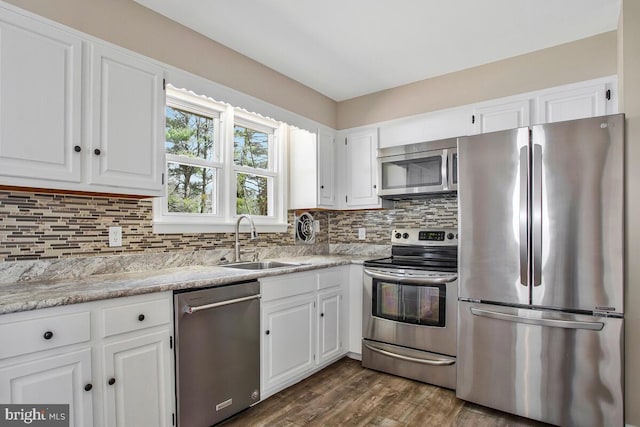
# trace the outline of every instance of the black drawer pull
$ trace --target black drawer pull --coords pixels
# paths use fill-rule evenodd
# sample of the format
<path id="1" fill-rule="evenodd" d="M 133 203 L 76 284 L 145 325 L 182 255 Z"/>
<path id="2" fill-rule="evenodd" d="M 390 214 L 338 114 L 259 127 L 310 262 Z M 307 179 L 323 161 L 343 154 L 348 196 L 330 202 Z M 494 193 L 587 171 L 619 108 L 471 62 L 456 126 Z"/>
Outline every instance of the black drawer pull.
<path id="1" fill-rule="evenodd" d="M 81 146 L 77 145 L 74 147 L 74 151 L 77 152 L 81 152 Z"/>
<path id="2" fill-rule="evenodd" d="M 140 314 L 138 317 L 139 322 L 140 321 L 144 321 L 145 317 L 145 315 L 144 314 Z"/>
<path id="3" fill-rule="evenodd" d="M 323 317 L 324 317 L 324 313 L 321 313 L 320 316 Z"/>
<path id="4" fill-rule="evenodd" d="M 108 382 L 109 385 L 114 385 L 116 381 L 116 379 L 112 377 L 112 378 L 109 379 Z"/>
<path id="5" fill-rule="evenodd" d="M 97 148 L 94 150 L 95 155 L 99 155 L 101 154 L 101 150 Z"/>
<path id="6" fill-rule="evenodd" d="M 267 329 L 265 333 L 267 334 L 265 335 L 268 335 L 270 334 L 270 331 L 268 330 Z"/>
<path id="7" fill-rule="evenodd" d="M 92 385 L 93 384 L 89 383 L 85 385 L 84 390 L 86 391 L 90 391 L 92 389 Z"/>
<path id="8" fill-rule="evenodd" d="M 44 339 L 48 340 L 52 338 L 53 336 L 53 332 L 49 331 L 46 331 L 43 336 L 44 338 Z"/>

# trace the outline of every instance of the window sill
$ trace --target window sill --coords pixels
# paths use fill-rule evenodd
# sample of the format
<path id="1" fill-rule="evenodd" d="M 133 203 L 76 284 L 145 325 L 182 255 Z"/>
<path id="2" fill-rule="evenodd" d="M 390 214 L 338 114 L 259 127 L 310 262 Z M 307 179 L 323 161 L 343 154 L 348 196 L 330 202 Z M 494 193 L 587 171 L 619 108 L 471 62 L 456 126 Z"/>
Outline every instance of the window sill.
<path id="1" fill-rule="evenodd" d="M 153 226 L 153 232 L 156 234 L 180 234 L 211 233 L 235 233 L 235 222 L 231 223 L 206 224 L 200 223 L 166 222 L 154 221 Z M 261 223 L 256 220 L 255 225 L 258 233 L 282 233 L 287 232 L 289 228 L 289 224 L 270 223 Z M 249 227 L 246 221 L 242 221 L 240 228 L 240 232 L 249 232 Z"/>

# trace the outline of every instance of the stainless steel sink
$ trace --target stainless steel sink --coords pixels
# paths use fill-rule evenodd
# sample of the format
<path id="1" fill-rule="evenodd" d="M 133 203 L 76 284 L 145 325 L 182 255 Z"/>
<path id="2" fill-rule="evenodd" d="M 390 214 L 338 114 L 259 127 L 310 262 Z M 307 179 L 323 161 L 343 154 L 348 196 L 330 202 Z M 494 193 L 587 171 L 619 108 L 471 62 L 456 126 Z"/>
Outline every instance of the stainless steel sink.
<path id="1" fill-rule="evenodd" d="M 302 265 L 297 263 L 291 263 L 272 261 L 262 261 L 258 262 L 244 262 L 222 265 L 222 267 L 238 269 L 253 270 L 261 270 L 279 268 L 288 267 L 292 267 Z"/>

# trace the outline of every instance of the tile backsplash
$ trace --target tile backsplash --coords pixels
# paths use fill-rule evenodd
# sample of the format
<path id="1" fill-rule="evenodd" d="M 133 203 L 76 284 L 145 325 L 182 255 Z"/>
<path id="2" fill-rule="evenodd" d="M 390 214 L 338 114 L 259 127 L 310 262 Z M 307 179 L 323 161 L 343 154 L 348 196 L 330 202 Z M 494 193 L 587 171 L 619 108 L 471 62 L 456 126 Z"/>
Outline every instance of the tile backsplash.
<path id="1" fill-rule="evenodd" d="M 0 261 L 36 260 L 144 253 L 192 252 L 202 250 L 234 249 L 234 233 L 186 234 L 154 234 L 152 228 L 152 202 L 148 199 L 140 200 L 112 197 L 88 196 L 11 191 L 0 191 Z M 329 244 L 364 244 L 389 245 L 390 230 L 395 227 L 457 227 L 457 201 L 455 195 L 446 195 L 440 197 L 410 201 L 398 201 L 393 209 L 357 211 L 312 211 L 313 218 L 320 221 L 320 230 L 313 246 L 305 250 L 317 253 L 328 252 Z M 261 233 L 258 241 L 251 244 L 259 250 L 295 245 L 292 228 L 287 233 Z M 108 247 L 108 226 L 122 226 L 123 247 Z M 366 228 L 366 240 L 358 240 L 358 230 L 361 226 Z M 294 211 L 290 211 L 288 217 L 290 225 L 294 223 Z"/>

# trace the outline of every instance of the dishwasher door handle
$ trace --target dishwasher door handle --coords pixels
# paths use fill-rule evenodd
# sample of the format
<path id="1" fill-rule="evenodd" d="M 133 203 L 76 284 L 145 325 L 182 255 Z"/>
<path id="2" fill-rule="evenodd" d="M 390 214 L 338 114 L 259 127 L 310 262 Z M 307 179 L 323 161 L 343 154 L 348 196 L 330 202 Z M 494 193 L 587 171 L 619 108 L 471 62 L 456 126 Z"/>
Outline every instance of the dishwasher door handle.
<path id="1" fill-rule="evenodd" d="M 188 314 L 192 314 L 200 311 L 229 305 L 261 298 L 260 294 L 224 301 L 194 307 L 186 305 L 184 309 L 184 313 Z"/>

